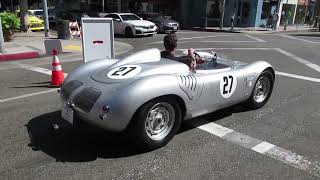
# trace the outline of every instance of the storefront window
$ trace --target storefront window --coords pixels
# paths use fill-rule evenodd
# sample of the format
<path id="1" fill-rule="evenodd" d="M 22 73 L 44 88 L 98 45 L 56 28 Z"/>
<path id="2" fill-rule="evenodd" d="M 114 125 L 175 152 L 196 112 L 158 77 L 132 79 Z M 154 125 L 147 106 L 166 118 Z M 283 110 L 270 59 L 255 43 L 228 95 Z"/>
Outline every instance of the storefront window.
<path id="1" fill-rule="evenodd" d="M 222 18 L 219 16 L 221 16 L 220 9 L 220 0 L 208 0 L 207 7 L 207 16 L 210 18 L 214 19 L 218 19 Z"/>

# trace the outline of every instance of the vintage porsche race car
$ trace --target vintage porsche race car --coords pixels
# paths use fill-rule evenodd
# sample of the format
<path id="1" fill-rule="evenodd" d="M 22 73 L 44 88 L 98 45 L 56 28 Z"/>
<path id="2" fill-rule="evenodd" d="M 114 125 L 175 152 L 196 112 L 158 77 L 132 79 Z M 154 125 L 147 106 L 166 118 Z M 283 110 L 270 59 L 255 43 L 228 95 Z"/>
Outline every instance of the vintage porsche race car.
<path id="1" fill-rule="evenodd" d="M 100 127 L 106 130 L 116 132 L 127 131 L 136 143 L 148 149 L 153 149 L 166 145 L 173 137 L 178 130 L 182 121 L 202 115 L 243 102 L 250 108 L 256 109 L 265 105 L 271 95 L 275 78 L 274 70 L 268 62 L 258 61 L 250 64 L 222 59 L 211 53 L 205 52 L 196 52 L 196 57 L 198 61 L 196 72 L 190 72 L 189 67 L 183 63 L 161 58 L 159 49 L 150 49 L 139 52 L 121 60 L 107 59 L 95 60 L 80 66 L 70 73 L 61 87 L 62 110 L 61 114 L 63 118 L 72 124 L 84 122 Z"/>

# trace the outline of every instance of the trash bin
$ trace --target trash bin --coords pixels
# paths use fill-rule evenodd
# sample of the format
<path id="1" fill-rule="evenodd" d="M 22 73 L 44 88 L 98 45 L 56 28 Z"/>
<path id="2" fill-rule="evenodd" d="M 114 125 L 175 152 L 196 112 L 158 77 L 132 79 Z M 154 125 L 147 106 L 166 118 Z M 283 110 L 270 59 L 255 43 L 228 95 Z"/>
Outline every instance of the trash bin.
<path id="1" fill-rule="evenodd" d="M 67 20 L 57 19 L 56 22 L 56 26 L 58 37 L 58 39 L 70 39 L 69 23 L 69 20 Z"/>

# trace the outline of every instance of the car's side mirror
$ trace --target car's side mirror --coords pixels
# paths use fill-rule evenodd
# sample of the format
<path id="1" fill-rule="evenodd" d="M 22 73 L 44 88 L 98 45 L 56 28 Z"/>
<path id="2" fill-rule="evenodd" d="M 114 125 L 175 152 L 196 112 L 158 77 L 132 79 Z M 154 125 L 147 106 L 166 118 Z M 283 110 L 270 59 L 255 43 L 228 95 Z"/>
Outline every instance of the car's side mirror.
<path id="1" fill-rule="evenodd" d="M 119 18 L 115 18 L 112 20 L 120 22 L 121 20 Z"/>
<path id="2" fill-rule="evenodd" d="M 143 20 L 143 18 L 140 18 L 140 20 Z"/>

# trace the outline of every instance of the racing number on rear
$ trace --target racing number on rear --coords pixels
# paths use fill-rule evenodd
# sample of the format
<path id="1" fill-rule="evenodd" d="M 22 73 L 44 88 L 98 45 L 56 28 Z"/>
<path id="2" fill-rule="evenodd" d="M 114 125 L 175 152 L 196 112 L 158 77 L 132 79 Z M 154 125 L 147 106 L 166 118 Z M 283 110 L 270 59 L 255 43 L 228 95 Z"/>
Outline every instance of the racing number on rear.
<path id="1" fill-rule="evenodd" d="M 223 87 L 223 94 L 226 94 L 231 92 L 233 83 L 233 76 L 229 75 L 228 77 L 226 76 L 223 77 L 224 84 Z"/>
<path id="2" fill-rule="evenodd" d="M 123 66 L 125 67 L 120 67 L 119 70 L 118 70 L 111 74 L 113 75 L 110 76 L 124 76 L 132 71 L 138 67 L 129 67 Z"/>
<path id="3" fill-rule="evenodd" d="M 125 79 L 133 77 L 136 75 L 141 71 L 141 67 L 137 65 L 125 65 L 123 66 L 117 67 L 109 71 L 107 75 L 109 77 L 107 78 L 116 79 Z"/>
<path id="4" fill-rule="evenodd" d="M 231 97 L 235 90 L 237 86 L 237 80 L 235 76 L 231 75 L 224 75 L 221 77 L 220 84 L 220 91 L 221 95 L 223 98 L 227 98 Z"/>

